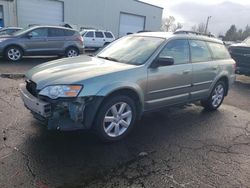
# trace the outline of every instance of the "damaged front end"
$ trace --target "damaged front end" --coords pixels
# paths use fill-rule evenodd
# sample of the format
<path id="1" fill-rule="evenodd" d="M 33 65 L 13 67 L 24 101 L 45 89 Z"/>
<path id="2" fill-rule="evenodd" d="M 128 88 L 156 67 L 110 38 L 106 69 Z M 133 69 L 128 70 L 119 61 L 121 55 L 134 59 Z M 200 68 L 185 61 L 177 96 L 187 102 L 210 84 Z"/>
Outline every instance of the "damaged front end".
<path id="1" fill-rule="evenodd" d="M 32 90 L 25 85 L 26 84 L 21 84 L 20 87 L 21 96 L 23 100 L 25 105 L 31 112 L 35 118 L 42 122 L 46 124 L 49 130 L 56 130 L 69 131 L 74 130 L 89 129 L 91 126 L 98 108 L 102 101 L 102 97 L 78 97 L 67 99 L 59 99 L 53 100 L 43 96 L 39 96 L 32 94 Z"/>

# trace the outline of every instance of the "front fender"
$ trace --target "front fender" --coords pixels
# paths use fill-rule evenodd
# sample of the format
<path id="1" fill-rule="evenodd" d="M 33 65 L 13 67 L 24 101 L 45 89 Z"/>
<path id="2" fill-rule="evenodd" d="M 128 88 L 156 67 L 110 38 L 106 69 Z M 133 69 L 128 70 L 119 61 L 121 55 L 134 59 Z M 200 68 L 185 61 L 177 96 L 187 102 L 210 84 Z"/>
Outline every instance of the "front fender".
<path id="1" fill-rule="evenodd" d="M 142 105 L 144 104 L 144 93 L 141 87 L 135 83 L 129 82 L 116 82 L 114 83 L 113 83 L 104 87 L 97 92 L 96 96 L 101 96 L 105 97 L 113 93 L 114 92 L 124 89 L 128 89 L 134 91 L 138 96 Z"/>

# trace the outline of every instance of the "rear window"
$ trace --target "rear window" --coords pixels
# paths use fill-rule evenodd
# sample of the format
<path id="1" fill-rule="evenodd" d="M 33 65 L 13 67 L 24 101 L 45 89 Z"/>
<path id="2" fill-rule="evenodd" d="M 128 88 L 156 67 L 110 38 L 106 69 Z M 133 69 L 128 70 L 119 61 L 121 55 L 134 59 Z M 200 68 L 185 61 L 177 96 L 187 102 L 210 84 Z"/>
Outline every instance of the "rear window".
<path id="1" fill-rule="evenodd" d="M 96 38 L 104 38 L 104 36 L 102 32 L 95 32 Z"/>
<path id="2" fill-rule="evenodd" d="M 64 36 L 64 30 L 55 28 L 50 28 L 49 31 L 49 37 L 60 37 Z"/>
<path id="3" fill-rule="evenodd" d="M 113 35 L 109 32 L 104 32 L 105 37 L 108 38 L 113 38 Z"/>
<path id="4" fill-rule="evenodd" d="M 190 46 L 192 62 L 200 62 L 211 61 L 212 59 L 210 52 L 206 43 L 207 42 L 196 40 L 190 40 Z"/>
<path id="5" fill-rule="evenodd" d="M 231 57 L 228 51 L 224 45 L 215 43 L 208 42 L 208 46 L 209 46 L 212 52 L 213 58 L 216 59 L 230 59 Z"/>

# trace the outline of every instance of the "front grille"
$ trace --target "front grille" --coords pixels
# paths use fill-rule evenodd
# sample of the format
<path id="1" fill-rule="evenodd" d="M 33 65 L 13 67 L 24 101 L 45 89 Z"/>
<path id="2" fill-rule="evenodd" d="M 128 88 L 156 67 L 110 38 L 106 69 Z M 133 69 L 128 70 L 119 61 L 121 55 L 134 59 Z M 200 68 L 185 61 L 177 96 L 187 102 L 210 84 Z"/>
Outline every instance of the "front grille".
<path id="1" fill-rule="evenodd" d="M 37 93 L 38 95 L 37 91 L 36 87 L 37 87 L 36 83 L 34 83 L 34 82 L 30 80 L 26 80 L 26 88 L 33 96 L 37 97 Z"/>

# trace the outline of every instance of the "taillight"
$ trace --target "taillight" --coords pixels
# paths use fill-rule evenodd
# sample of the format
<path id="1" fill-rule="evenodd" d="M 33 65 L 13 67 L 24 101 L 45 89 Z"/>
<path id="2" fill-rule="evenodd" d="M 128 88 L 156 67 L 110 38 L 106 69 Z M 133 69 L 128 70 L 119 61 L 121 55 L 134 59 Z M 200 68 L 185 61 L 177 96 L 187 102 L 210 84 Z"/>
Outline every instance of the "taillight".
<path id="1" fill-rule="evenodd" d="M 78 36 L 77 39 L 79 41 L 83 44 L 84 40 L 82 36 Z"/>

